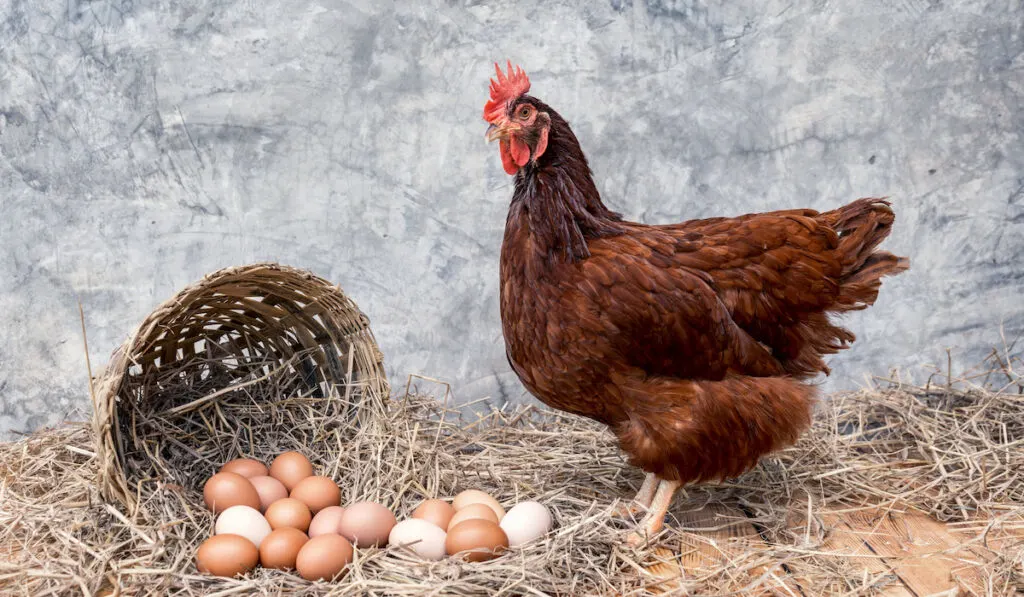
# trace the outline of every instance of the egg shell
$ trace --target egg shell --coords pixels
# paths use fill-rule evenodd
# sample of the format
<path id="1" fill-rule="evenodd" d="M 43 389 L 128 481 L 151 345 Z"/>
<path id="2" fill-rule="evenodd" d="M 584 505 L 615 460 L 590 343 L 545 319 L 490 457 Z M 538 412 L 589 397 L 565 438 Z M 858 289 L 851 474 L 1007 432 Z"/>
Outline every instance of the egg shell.
<path id="1" fill-rule="evenodd" d="M 329 580 L 338 576 L 352 560 L 353 552 L 352 546 L 347 539 L 339 535 L 328 534 L 312 538 L 304 544 L 297 556 L 296 568 L 300 576 L 307 580 Z"/>
<path id="2" fill-rule="evenodd" d="M 231 577 L 243 574 L 255 568 L 259 558 L 259 552 L 251 541 L 242 536 L 230 534 L 220 534 L 212 537 L 203 542 L 198 548 L 196 557 L 197 567 L 200 572 L 211 574 L 216 576 Z"/>
<path id="3" fill-rule="evenodd" d="M 213 475 L 204 485 L 203 493 L 206 506 L 215 513 L 219 513 L 233 506 L 242 505 L 257 509 L 260 505 L 260 498 L 254 486 L 243 476 L 230 472 L 224 472 Z"/>
<path id="4" fill-rule="evenodd" d="M 479 562 L 489 560 L 496 557 L 509 546 L 507 536 L 498 524 L 484 519 L 472 519 L 461 522 L 448 531 L 445 543 L 446 551 L 449 555 L 455 555 L 465 551 L 465 560 L 471 562 Z"/>
<path id="5" fill-rule="evenodd" d="M 283 527 L 273 531 L 264 539 L 259 548 L 259 554 L 260 564 L 266 568 L 286 570 L 295 568 L 297 557 L 301 549 L 309 539 L 307 535 L 298 529 L 289 527 Z"/>
<path id="6" fill-rule="evenodd" d="M 470 489 L 472 490 L 466 490 L 458 494 L 454 499 L 452 504 L 455 510 L 458 511 L 471 504 L 476 503 L 482 503 L 487 505 L 492 508 L 500 521 L 505 516 L 505 510 L 497 500 L 483 491 Z"/>
<path id="7" fill-rule="evenodd" d="M 373 502 L 363 501 L 346 507 L 338 526 L 339 533 L 358 547 L 379 546 L 387 542 L 390 532 L 396 523 L 396 519 L 392 512 L 384 506 Z"/>
<path id="8" fill-rule="evenodd" d="M 442 560 L 447 552 L 445 546 L 446 532 L 427 520 L 411 518 L 400 522 L 393 527 L 389 535 L 389 546 L 410 550 L 423 559 L 434 560 Z"/>
<path id="9" fill-rule="evenodd" d="M 290 498 L 285 498 L 276 501 L 268 507 L 265 516 L 272 529 L 277 529 L 289 527 L 297 529 L 303 532 L 308 530 L 313 516 L 306 504 L 296 499 Z"/>
<path id="10" fill-rule="evenodd" d="M 466 520 L 473 519 L 485 519 L 497 524 L 499 521 L 494 511 L 489 505 L 481 503 L 474 503 L 466 506 L 455 513 L 449 523 L 448 530 L 460 523 Z"/>
<path id="11" fill-rule="evenodd" d="M 264 476 L 268 475 L 268 467 L 258 460 L 246 458 L 238 458 L 230 461 L 223 465 L 219 472 L 232 472 L 247 478 L 258 476 Z"/>
<path id="12" fill-rule="evenodd" d="M 443 530 L 447 529 L 451 520 L 455 513 L 455 509 L 445 501 L 440 499 L 429 499 L 422 502 L 415 510 L 412 515 L 412 518 L 425 520 L 437 526 Z"/>
<path id="13" fill-rule="evenodd" d="M 290 497 L 305 503 L 314 514 L 327 507 L 340 505 L 341 493 L 337 484 L 328 477 L 316 476 L 311 476 L 303 479 L 291 490 Z"/>
<path id="14" fill-rule="evenodd" d="M 273 503 L 277 501 L 288 497 L 288 490 L 281 482 L 274 478 L 269 476 L 257 476 L 249 478 L 249 481 L 256 490 L 260 501 L 260 509 L 263 513 Z"/>
<path id="15" fill-rule="evenodd" d="M 310 538 L 325 534 L 340 534 L 338 528 L 343 513 L 345 509 L 339 506 L 329 506 L 319 511 L 313 518 L 309 526 L 308 534 Z"/>
<path id="16" fill-rule="evenodd" d="M 313 474 L 312 466 L 309 460 L 299 452 L 289 451 L 278 456 L 271 464 L 269 471 L 269 475 L 277 479 L 290 491 L 303 479 Z"/>
<path id="17" fill-rule="evenodd" d="M 511 508 L 500 522 L 500 526 L 505 532 L 508 538 L 510 547 L 517 547 L 541 537 L 551 529 L 552 519 L 550 512 L 545 506 L 535 501 L 524 501 Z"/>
<path id="18" fill-rule="evenodd" d="M 249 540 L 258 548 L 263 540 L 272 530 L 268 522 L 259 511 L 248 506 L 238 505 L 227 509 L 218 516 L 215 525 L 215 535 L 230 534 L 243 536 Z"/>

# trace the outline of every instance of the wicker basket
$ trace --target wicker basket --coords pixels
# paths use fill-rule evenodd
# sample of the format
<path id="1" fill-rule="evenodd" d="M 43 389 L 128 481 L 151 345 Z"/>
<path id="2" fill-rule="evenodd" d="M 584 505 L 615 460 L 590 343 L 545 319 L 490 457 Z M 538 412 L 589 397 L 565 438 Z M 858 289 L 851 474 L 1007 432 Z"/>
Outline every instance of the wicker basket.
<path id="1" fill-rule="evenodd" d="M 316 443 L 333 421 L 358 416 L 360 400 L 386 398 L 389 391 L 379 350 L 366 318 L 338 287 L 310 273 L 275 263 L 222 269 L 189 286 L 154 310 L 118 350 L 94 384 L 94 419 L 102 496 L 131 508 L 138 504 L 141 484 L 156 481 L 196 491 L 209 473 L 227 459 L 244 455 L 270 457 L 259 452 L 290 449 L 296 429 L 315 419 L 302 441 Z"/>

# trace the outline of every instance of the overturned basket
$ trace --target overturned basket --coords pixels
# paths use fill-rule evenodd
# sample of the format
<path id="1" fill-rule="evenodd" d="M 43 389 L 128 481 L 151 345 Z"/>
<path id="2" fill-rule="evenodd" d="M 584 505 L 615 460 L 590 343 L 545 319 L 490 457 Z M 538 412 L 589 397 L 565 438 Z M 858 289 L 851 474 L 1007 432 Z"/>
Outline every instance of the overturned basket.
<path id="1" fill-rule="evenodd" d="M 136 507 L 144 483 L 166 483 L 197 491 L 207 476 L 226 460 L 244 455 L 262 457 L 323 441 L 334 425 L 350 424 L 363 400 L 381 400 L 389 394 L 380 351 L 364 314 L 338 287 L 306 271 L 273 263 L 222 269 L 189 286 L 154 310 L 115 354 L 94 385 L 94 423 L 100 467 L 100 487 L 103 497 Z"/>

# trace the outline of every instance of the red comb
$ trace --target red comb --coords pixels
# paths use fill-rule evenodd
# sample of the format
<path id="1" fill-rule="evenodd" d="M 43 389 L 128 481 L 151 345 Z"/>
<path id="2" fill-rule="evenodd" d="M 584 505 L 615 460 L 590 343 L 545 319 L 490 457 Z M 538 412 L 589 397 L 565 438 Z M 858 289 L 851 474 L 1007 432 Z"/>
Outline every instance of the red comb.
<path id="1" fill-rule="evenodd" d="M 519 66 L 513 67 L 510 60 L 508 62 L 508 73 L 503 73 L 497 63 L 495 63 L 496 79 L 491 79 L 490 86 L 490 100 L 485 104 L 483 117 L 486 121 L 493 122 L 504 115 L 507 104 L 527 92 L 530 88 L 530 82 L 526 74 Z"/>

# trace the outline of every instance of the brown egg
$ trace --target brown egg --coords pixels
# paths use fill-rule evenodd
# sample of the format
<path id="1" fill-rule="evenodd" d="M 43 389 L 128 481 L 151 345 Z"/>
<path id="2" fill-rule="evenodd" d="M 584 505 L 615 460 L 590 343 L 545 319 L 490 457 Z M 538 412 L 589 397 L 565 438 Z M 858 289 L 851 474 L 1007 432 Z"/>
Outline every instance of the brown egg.
<path id="1" fill-rule="evenodd" d="M 475 503 L 467 506 L 456 512 L 450 521 L 448 527 L 449 530 L 463 521 L 473 519 L 481 519 L 488 520 L 498 525 L 499 521 L 494 511 L 488 505 L 480 503 Z"/>
<path id="2" fill-rule="evenodd" d="M 345 508 L 338 526 L 339 533 L 358 547 L 379 546 L 387 543 L 390 532 L 397 522 L 395 517 L 391 511 L 382 505 L 372 502 L 365 501 L 353 504 Z"/>
<path id="3" fill-rule="evenodd" d="M 203 492 L 206 505 L 215 513 L 219 513 L 232 506 L 243 505 L 258 509 L 260 505 L 260 498 L 254 486 L 244 477 L 235 473 L 225 472 L 215 474 L 205 483 Z"/>
<path id="4" fill-rule="evenodd" d="M 248 479 L 256 490 L 260 500 L 260 508 L 261 512 L 265 512 L 268 507 L 273 503 L 277 501 L 288 497 L 288 491 L 282 483 L 273 477 L 267 476 L 256 476 Z"/>
<path id="5" fill-rule="evenodd" d="M 341 496 L 340 490 L 337 484 L 329 478 L 320 476 L 310 476 L 299 481 L 290 492 L 290 497 L 305 503 L 314 514 L 327 507 L 339 505 Z"/>
<path id="6" fill-rule="evenodd" d="M 296 568 L 300 576 L 307 580 L 333 579 L 343 572 L 346 566 L 351 562 L 353 554 L 352 545 L 343 537 L 339 535 L 328 534 L 309 539 L 300 550 L 297 557 Z"/>
<path id="7" fill-rule="evenodd" d="M 308 532 L 309 537 L 313 537 L 325 534 L 340 534 L 338 529 L 344 508 L 337 506 L 329 506 L 319 511 L 313 518 L 310 524 Z"/>
<path id="8" fill-rule="evenodd" d="M 309 508 L 301 501 L 291 498 L 286 498 L 276 501 L 268 507 L 265 516 L 272 529 L 277 529 L 289 527 L 305 532 L 309 528 L 312 518 Z"/>
<path id="9" fill-rule="evenodd" d="M 259 553 L 255 545 L 249 540 L 242 536 L 230 534 L 220 534 L 212 537 L 203 542 L 198 549 L 196 558 L 198 571 L 218 576 L 231 577 L 248 572 L 256 566 L 259 558 Z"/>
<path id="10" fill-rule="evenodd" d="M 425 520 L 439 527 L 443 530 L 447 529 L 451 520 L 455 513 L 454 508 L 444 500 L 438 499 L 430 499 L 422 502 L 415 510 L 412 515 L 413 518 Z"/>
<path id="11" fill-rule="evenodd" d="M 290 451 L 282 454 L 275 458 L 270 467 L 269 474 L 280 481 L 290 491 L 303 479 L 312 475 L 312 466 L 309 460 L 299 452 Z"/>
<path id="12" fill-rule="evenodd" d="M 266 568 L 286 570 L 295 568 L 297 557 L 300 550 L 309 539 L 306 534 L 296 528 L 284 527 L 273 531 L 263 540 L 259 548 L 259 557 L 261 565 Z"/>
<path id="13" fill-rule="evenodd" d="M 496 523 L 483 519 L 471 519 L 462 522 L 449 530 L 445 542 L 446 551 L 450 556 L 463 552 L 466 560 L 470 562 L 478 562 L 493 559 L 508 547 L 509 543 L 506 534 Z"/>
<path id="14" fill-rule="evenodd" d="M 470 489 L 462 492 L 455 496 L 452 504 L 454 509 L 458 511 L 471 504 L 476 503 L 482 503 L 487 505 L 493 509 L 499 521 L 505 516 L 505 510 L 497 500 L 483 491 Z"/>
<path id="15" fill-rule="evenodd" d="M 243 458 L 232 460 L 222 466 L 219 472 L 232 472 L 248 478 L 268 475 L 268 468 L 261 462 L 255 459 Z"/>

